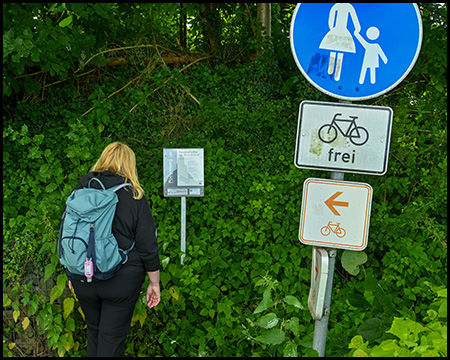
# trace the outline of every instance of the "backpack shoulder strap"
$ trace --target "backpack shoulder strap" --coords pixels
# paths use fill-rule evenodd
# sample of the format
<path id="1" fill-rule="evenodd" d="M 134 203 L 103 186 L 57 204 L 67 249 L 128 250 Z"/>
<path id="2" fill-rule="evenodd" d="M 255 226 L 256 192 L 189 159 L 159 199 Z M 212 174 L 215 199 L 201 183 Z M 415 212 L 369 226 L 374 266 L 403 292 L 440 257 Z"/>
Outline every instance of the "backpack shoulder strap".
<path id="1" fill-rule="evenodd" d="M 122 184 L 121 184 L 115 187 L 113 191 L 116 192 L 122 188 L 128 185 L 128 186 L 132 186 L 132 184 L 130 183 L 124 183 Z"/>

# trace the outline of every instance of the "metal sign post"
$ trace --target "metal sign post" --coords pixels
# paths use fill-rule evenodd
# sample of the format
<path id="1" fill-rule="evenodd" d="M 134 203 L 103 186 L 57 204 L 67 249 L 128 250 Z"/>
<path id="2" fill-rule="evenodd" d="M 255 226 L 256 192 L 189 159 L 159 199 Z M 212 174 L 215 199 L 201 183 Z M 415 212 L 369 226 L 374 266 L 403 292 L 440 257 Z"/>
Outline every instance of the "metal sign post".
<path id="1" fill-rule="evenodd" d="M 338 250 L 332 249 L 327 249 L 329 258 L 328 265 L 328 274 L 324 298 L 324 302 L 323 315 L 321 319 L 315 321 L 313 341 L 313 349 L 317 351 L 319 357 L 324 357 L 325 353 L 326 341 L 330 309 L 332 289 L 333 277 L 335 264 L 336 252 Z"/>
<path id="2" fill-rule="evenodd" d="M 326 340 L 330 311 L 332 289 L 334 270 L 335 266 L 335 262 L 337 250 L 335 249 L 325 248 L 328 252 L 329 259 L 328 264 L 328 274 L 324 298 L 323 311 L 323 315 L 321 319 L 315 321 L 313 341 L 313 349 L 317 351 L 319 357 L 324 357 L 325 355 Z M 331 179 L 338 180 L 344 180 L 344 173 L 338 172 L 331 172 Z"/>
<path id="3" fill-rule="evenodd" d="M 204 149 L 191 149 L 164 149 L 164 195 L 167 197 L 181 197 L 181 254 L 180 262 L 183 266 L 186 253 L 186 197 L 200 197 L 204 196 Z"/>

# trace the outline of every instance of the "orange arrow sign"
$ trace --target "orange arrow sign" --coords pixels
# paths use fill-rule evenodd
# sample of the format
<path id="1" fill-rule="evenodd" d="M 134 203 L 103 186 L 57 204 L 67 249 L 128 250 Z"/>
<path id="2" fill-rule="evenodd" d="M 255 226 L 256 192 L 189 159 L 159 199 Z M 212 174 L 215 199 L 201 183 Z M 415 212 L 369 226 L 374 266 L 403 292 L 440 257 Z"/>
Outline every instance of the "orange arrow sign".
<path id="1" fill-rule="evenodd" d="M 333 207 L 335 206 L 339 206 L 348 207 L 349 205 L 349 203 L 348 202 L 340 201 L 335 201 L 336 198 L 342 194 L 342 192 L 338 191 L 324 202 L 333 213 L 335 215 L 340 216 L 340 213 Z"/>

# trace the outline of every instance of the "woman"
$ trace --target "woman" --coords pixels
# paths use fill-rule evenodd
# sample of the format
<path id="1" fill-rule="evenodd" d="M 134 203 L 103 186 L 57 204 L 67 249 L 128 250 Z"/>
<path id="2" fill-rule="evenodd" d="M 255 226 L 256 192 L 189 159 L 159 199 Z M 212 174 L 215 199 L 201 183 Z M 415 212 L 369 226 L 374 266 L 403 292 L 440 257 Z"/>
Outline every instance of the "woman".
<path id="1" fill-rule="evenodd" d="M 160 263 L 157 240 L 156 227 L 148 201 L 138 180 L 136 166 L 135 154 L 126 144 L 115 142 L 106 147 L 89 173 L 82 177 L 75 189 L 85 188 L 93 177 L 99 178 L 106 188 L 112 187 L 127 182 L 133 184 L 120 189 L 117 193 L 119 200 L 112 226 L 112 231 L 121 249 L 129 249 L 135 240 L 135 247 L 128 255 L 128 260 L 111 279 L 89 283 L 76 281 L 69 281 L 69 287 L 74 289 L 84 314 L 88 329 L 87 340 L 87 356 L 123 356 L 125 341 L 130 329 L 130 325 L 135 305 L 140 293 L 147 272 L 150 282 L 146 294 L 146 299 L 150 308 L 156 306 L 160 300 Z M 99 183 L 94 181 L 90 186 L 100 188 Z"/>
<path id="2" fill-rule="evenodd" d="M 323 39 L 319 47 L 321 49 L 331 50 L 330 54 L 328 70 L 328 74 L 332 75 L 335 72 L 334 80 L 339 81 L 341 72 L 344 52 L 352 53 L 356 52 L 354 41 L 352 36 L 347 28 L 348 18 L 350 16 L 357 32 L 359 32 L 361 28 L 356 12 L 352 5 L 348 3 L 337 3 L 330 9 L 328 24 L 330 30 Z M 336 58 L 336 52 L 337 54 L 337 61 Z"/>

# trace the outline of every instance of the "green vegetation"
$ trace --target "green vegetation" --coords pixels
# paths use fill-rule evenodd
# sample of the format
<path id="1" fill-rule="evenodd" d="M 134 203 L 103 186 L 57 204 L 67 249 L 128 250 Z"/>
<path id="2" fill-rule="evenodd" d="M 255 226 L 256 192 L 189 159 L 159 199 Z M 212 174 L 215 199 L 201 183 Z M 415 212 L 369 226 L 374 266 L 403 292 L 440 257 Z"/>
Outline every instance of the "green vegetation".
<path id="1" fill-rule="evenodd" d="M 216 4 L 212 6 L 200 4 L 83 4 L 5 3 L 3 41 L 3 295 L 4 317 L 3 356 L 26 355 L 16 339 L 28 332 L 43 344 L 47 355 L 85 356 L 86 329 L 76 296 L 67 289 L 67 279 L 57 259 L 56 243 L 64 201 L 107 144 L 115 140 L 127 143 L 136 153 L 139 176 L 157 222 L 161 260 L 162 301 L 150 311 L 142 300 L 137 303 L 126 348 L 126 356 L 314 356 L 312 337 L 314 326 L 307 305 L 310 282 L 312 248 L 299 243 L 298 231 L 303 181 L 310 177 L 329 178 L 326 172 L 297 169 L 293 164 L 299 103 L 304 100 L 334 101 L 308 84 L 294 64 L 287 37 L 292 7 L 272 3 L 272 38 L 262 40 L 258 35 L 256 4 Z M 374 189 L 368 247 L 356 258 L 339 251 L 334 281 L 326 355 L 331 356 L 385 355 L 392 356 L 446 356 L 447 218 L 447 4 L 420 4 L 424 29 L 422 52 L 412 73 L 394 90 L 365 104 L 389 106 L 395 111 L 388 170 L 385 176 L 345 174 L 345 180 L 368 182 Z M 163 196 L 162 148 L 201 147 L 205 152 L 205 197 L 187 199 L 187 251 L 183 267 L 180 263 L 180 200 Z M 184 13 L 188 30 L 183 43 L 178 27 Z M 13 322 L 5 323 L 5 313 L 12 314 Z"/>

